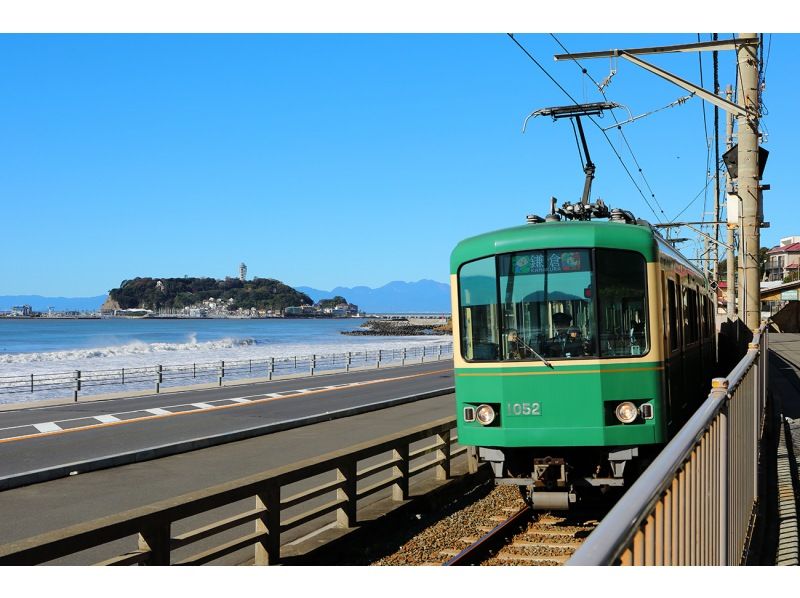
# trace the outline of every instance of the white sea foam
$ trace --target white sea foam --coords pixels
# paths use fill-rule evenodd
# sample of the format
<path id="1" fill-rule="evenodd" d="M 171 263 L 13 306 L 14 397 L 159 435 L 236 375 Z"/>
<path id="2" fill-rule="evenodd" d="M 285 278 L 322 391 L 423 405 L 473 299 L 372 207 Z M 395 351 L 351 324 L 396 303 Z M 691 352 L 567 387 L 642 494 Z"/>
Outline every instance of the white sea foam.
<path id="1" fill-rule="evenodd" d="M 85 373 L 125 369 L 150 368 L 157 365 L 168 366 L 218 363 L 223 360 L 227 363 L 238 361 L 298 358 L 314 355 L 322 357 L 347 353 L 362 354 L 366 351 L 374 352 L 378 350 L 393 351 L 437 345 L 452 342 L 451 336 L 399 337 L 369 337 L 325 338 L 315 342 L 279 342 L 257 341 L 252 338 L 229 338 L 199 343 L 192 335 L 186 343 L 147 343 L 136 341 L 122 345 L 39 353 L 0 354 L 0 385 L 4 385 L 13 377 L 35 376 L 38 384 L 45 384 L 48 379 L 64 382 L 62 374 L 70 375 L 75 369 Z M 63 388 L 26 393 L 0 394 L 0 403 L 20 402 L 68 396 L 71 392 L 67 386 Z M 125 384 L 82 390 L 89 394 L 135 390 L 137 385 Z M 138 385 L 142 388 L 150 388 L 152 383 Z"/>
<path id="2" fill-rule="evenodd" d="M 223 339 L 198 343 L 193 333 L 187 343 L 145 343 L 141 341 L 135 341 L 122 345 L 94 348 L 69 350 L 49 352 L 7 354 L 0 354 L 0 364 L 27 364 L 49 362 L 73 362 L 87 360 L 102 360 L 106 358 L 122 358 L 130 356 L 150 355 L 162 353 L 175 353 L 185 351 L 191 351 L 203 353 L 211 353 L 228 349 L 256 345 L 256 340 L 251 338 L 237 339 Z"/>

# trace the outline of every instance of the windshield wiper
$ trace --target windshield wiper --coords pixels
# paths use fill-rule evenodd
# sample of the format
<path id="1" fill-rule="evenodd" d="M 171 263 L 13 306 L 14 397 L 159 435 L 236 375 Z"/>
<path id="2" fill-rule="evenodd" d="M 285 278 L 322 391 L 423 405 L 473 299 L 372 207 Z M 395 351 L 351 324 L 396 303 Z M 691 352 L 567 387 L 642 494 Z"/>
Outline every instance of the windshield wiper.
<path id="1" fill-rule="evenodd" d="M 517 338 L 518 342 L 526 348 L 536 357 L 540 360 L 548 367 L 551 369 L 554 369 L 554 366 L 525 342 L 519 335 Z"/>

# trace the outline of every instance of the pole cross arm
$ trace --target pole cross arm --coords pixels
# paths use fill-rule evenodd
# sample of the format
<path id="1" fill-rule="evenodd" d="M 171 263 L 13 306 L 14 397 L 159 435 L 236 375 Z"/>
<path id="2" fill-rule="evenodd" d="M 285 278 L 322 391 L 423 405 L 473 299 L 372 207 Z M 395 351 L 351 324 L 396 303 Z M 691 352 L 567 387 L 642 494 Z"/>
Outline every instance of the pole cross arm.
<path id="1" fill-rule="evenodd" d="M 710 241 L 729 250 L 734 250 L 734 248 L 727 244 L 717 240 L 701 230 L 695 227 L 690 224 L 686 223 L 685 226 L 686 226 L 695 232 L 701 235 Z"/>
<path id="2" fill-rule="evenodd" d="M 741 37 L 736 39 L 722 40 L 665 46 L 661 46 L 621 50 L 617 49 L 602 51 L 568 54 L 559 54 L 554 56 L 554 60 L 577 60 L 620 56 L 623 52 L 629 54 L 655 54 L 681 52 L 733 50 L 740 46 L 759 43 L 758 37 Z"/>
<path id="3" fill-rule="evenodd" d="M 655 47 L 638 48 L 623 50 L 617 49 L 602 51 L 568 54 L 559 54 L 554 56 L 554 60 L 575 60 L 608 57 L 621 57 L 697 95 L 728 112 L 738 116 L 744 116 L 754 119 L 758 119 L 758 113 L 737 104 L 721 98 L 705 89 L 661 69 L 636 57 L 640 54 L 655 54 L 679 52 L 712 51 L 738 49 L 742 46 L 751 45 L 758 45 L 760 38 L 747 36 L 733 39 Z"/>
<path id="4" fill-rule="evenodd" d="M 685 89 L 694 93 L 714 105 L 737 116 L 745 116 L 753 119 L 758 118 L 758 114 L 755 112 L 710 92 L 705 89 L 651 64 L 623 50 L 619 50 L 619 56 Z"/>

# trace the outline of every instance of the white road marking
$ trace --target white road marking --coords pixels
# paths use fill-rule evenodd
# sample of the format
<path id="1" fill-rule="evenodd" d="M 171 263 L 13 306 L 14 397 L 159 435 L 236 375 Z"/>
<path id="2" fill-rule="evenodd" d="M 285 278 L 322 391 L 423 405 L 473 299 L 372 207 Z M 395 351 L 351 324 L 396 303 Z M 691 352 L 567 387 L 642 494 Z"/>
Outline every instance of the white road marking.
<path id="1" fill-rule="evenodd" d="M 119 421 L 121 421 L 120 419 L 112 415 L 101 415 L 97 416 L 93 416 L 95 417 L 93 418 L 103 423 L 111 423 Z"/>
<path id="2" fill-rule="evenodd" d="M 213 406 L 207 403 L 193 403 L 190 405 L 199 409 L 206 409 L 213 408 Z"/>
<path id="3" fill-rule="evenodd" d="M 173 413 L 171 412 L 161 408 L 154 408 L 150 409 L 147 409 L 143 411 L 156 415 L 168 415 Z"/>
<path id="4" fill-rule="evenodd" d="M 252 402 L 251 399 L 241 398 L 229 398 L 231 399 L 226 399 L 232 401 L 233 401 L 237 403 L 247 403 Z"/>
<path id="5" fill-rule="evenodd" d="M 45 422 L 47 423 L 32 424 L 40 433 L 53 432 L 62 430 L 62 428 L 53 422 Z"/>

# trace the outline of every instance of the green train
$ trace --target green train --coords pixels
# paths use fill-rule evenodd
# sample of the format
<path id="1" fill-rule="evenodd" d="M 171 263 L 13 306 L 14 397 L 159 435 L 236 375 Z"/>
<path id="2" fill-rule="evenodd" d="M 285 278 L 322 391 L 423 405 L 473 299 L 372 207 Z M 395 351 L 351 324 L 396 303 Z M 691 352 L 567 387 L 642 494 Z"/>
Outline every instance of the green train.
<path id="1" fill-rule="evenodd" d="M 650 224 L 623 210 L 610 210 L 599 201 L 595 204 L 566 204 L 545 219 L 528 216 L 528 224 L 468 238 L 457 245 L 450 256 L 458 437 L 461 444 L 477 447 L 479 461 L 491 463 L 497 482 L 519 485 L 535 508 L 566 509 L 579 498 L 629 484 L 705 399 L 716 364 L 715 300 L 702 273 L 673 248 Z"/>

